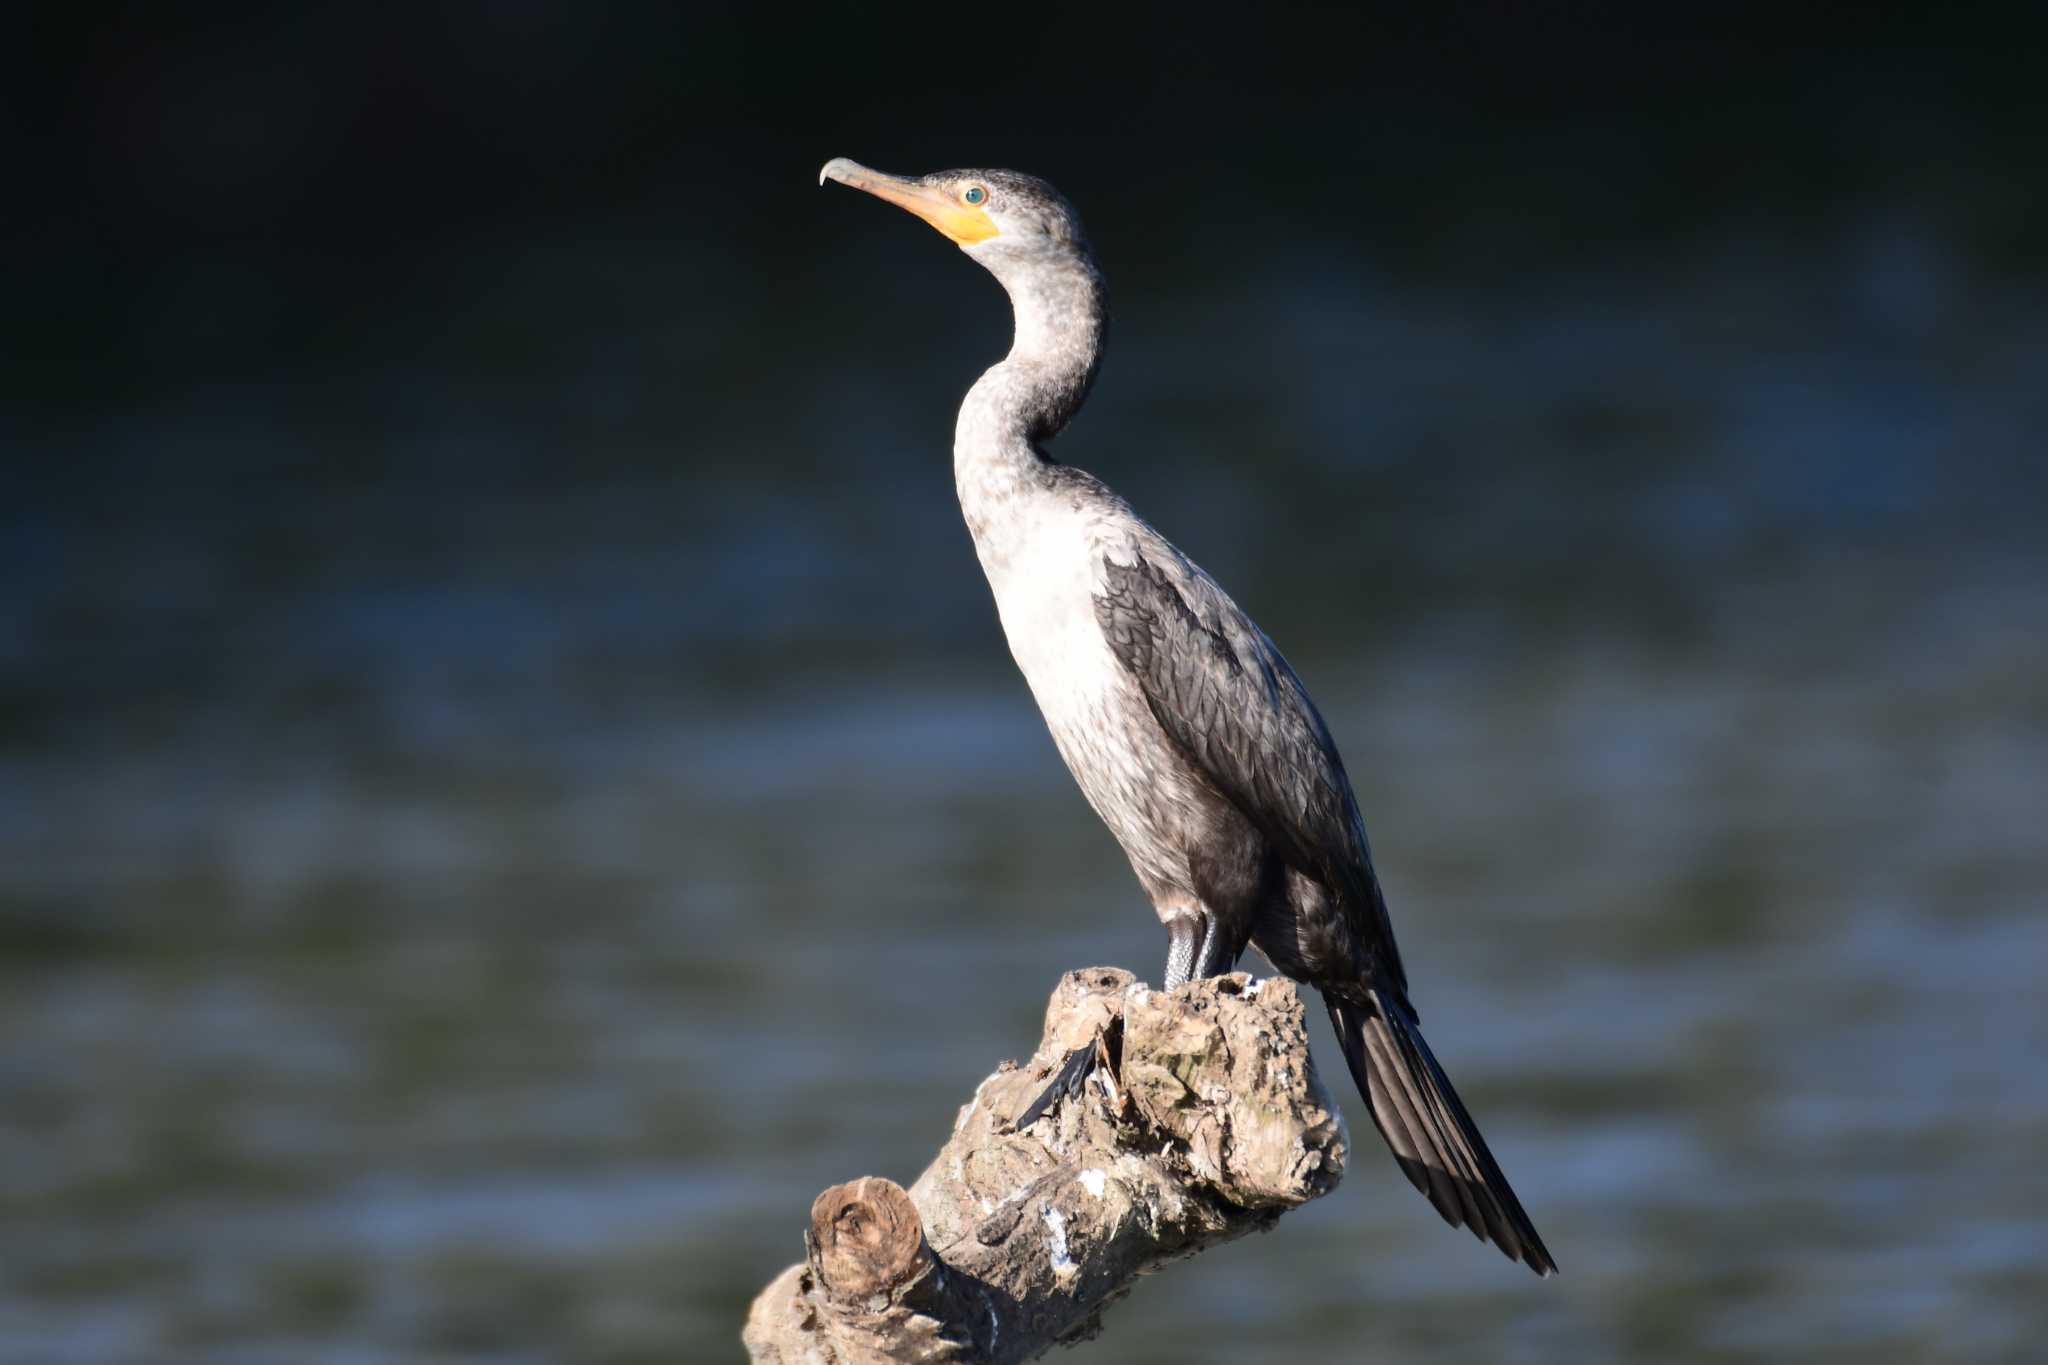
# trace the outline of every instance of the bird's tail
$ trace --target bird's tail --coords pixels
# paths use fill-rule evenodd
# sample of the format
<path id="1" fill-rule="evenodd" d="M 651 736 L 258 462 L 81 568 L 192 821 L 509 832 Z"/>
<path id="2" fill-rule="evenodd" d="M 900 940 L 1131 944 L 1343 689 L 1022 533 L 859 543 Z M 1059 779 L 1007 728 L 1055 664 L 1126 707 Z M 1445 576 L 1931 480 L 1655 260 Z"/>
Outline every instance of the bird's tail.
<path id="1" fill-rule="evenodd" d="M 1370 1005 L 1329 1000 L 1328 1009 L 1354 1080 L 1367 1100 L 1373 1119 L 1407 1177 L 1452 1226 L 1465 1226 L 1482 1240 L 1492 1240 L 1509 1258 L 1523 1262 L 1539 1275 L 1554 1273 L 1556 1266 L 1448 1078 L 1424 1040 L 1413 1011 L 1399 995 L 1377 987 L 1369 992 Z"/>

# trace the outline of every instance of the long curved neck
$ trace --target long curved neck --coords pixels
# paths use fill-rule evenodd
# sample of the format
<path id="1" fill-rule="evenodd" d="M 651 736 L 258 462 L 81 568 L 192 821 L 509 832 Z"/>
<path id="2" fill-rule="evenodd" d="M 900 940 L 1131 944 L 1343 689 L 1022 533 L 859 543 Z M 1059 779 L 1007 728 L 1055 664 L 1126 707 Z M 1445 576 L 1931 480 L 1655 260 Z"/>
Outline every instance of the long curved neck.
<path id="1" fill-rule="evenodd" d="M 1041 448 L 1069 422 L 1083 403 L 1099 366 L 1107 327 L 1103 282 L 1093 262 L 1080 252 L 1046 248 L 1012 254 L 978 253 L 978 259 L 994 273 L 1010 295 L 1015 317 L 1015 340 L 1007 357 L 984 373 L 967 394 L 960 410 L 954 445 L 956 482 L 969 528 L 981 541 L 989 521 L 1009 498 L 1029 487 L 1043 485 L 1045 468 L 1053 463 Z"/>

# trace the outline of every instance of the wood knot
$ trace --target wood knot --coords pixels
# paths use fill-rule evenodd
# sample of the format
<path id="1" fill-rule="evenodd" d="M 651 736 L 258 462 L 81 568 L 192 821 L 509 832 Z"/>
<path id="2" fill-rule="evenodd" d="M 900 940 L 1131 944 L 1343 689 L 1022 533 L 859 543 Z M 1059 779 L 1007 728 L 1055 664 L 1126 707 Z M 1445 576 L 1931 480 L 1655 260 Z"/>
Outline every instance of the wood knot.
<path id="1" fill-rule="evenodd" d="M 829 1294 L 841 1300 L 862 1300 L 889 1293 L 917 1276 L 931 1259 L 919 1217 L 907 1193 L 893 1181 L 877 1177 L 867 1177 L 825 1189 L 813 1203 L 808 1241 L 812 1267 Z"/>

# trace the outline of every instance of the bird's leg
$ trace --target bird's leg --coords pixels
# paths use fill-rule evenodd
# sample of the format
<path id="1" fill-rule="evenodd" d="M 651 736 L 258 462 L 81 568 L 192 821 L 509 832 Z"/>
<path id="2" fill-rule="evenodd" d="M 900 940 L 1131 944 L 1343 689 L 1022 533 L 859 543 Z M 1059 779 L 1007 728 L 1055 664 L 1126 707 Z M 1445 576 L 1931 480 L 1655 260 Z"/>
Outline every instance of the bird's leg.
<path id="1" fill-rule="evenodd" d="M 1221 975 L 1234 969 L 1238 952 L 1234 951 L 1229 936 L 1224 930 L 1219 916 L 1208 914 L 1205 918 L 1205 930 L 1199 952 L 1195 956 L 1193 979 L 1199 980 Z"/>
<path id="2" fill-rule="evenodd" d="M 1202 956 L 1206 940 L 1215 935 L 1209 917 L 1198 911 L 1181 911 L 1169 918 L 1166 925 L 1169 936 L 1169 950 L 1165 967 L 1163 989 L 1172 990 L 1201 974 L 1196 971 L 1198 957 Z"/>
<path id="3" fill-rule="evenodd" d="M 1164 989 L 1171 990 L 1192 980 L 1200 980 L 1223 974 L 1233 969 L 1237 955 L 1219 917 L 1197 910 L 1178 912 L 1168 920 L 1169 950 L 1165 971 Z"/>

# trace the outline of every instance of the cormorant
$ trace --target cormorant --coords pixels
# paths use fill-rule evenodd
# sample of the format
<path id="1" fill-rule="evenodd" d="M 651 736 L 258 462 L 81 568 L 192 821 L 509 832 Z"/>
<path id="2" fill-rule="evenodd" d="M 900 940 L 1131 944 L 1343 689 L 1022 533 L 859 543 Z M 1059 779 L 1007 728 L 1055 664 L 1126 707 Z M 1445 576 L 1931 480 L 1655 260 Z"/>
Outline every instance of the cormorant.
<path id="1" fill-rule="evenodd" d="M 1444 1217 L 1547 1276 L 1556 1266 L 1420 1030 L 1356 802 L 1332 737 L 1303 684 L 1272 642 L 1213 580 L 1093 475 L 1055 461 L 1044 447 L 1077 413 L 1097 373 L 1106 328 L 1104 285 L 1074 209 L 1045 181 L 1007 170 L 961 170 L 898 178 L 837 157 L 819 174 L 902 207 L 931 224 L 995 276 L 1009 294 L 1016 319 L 1013 348 L 971 387 L 958 413 L 953 458 L 959 501 L 1014 656 L 1067 764 L 1092 807 L 1121 844 L 1169 936 L 1165 987 L 1229 971 L 1250 944 L 1284 975 L 1318 988 L 1372 1118 L 1406 1175 Z"/>

